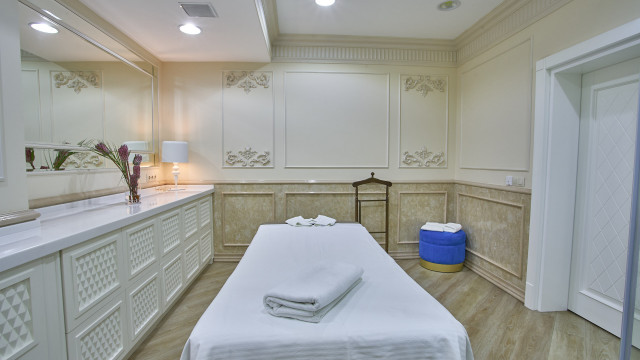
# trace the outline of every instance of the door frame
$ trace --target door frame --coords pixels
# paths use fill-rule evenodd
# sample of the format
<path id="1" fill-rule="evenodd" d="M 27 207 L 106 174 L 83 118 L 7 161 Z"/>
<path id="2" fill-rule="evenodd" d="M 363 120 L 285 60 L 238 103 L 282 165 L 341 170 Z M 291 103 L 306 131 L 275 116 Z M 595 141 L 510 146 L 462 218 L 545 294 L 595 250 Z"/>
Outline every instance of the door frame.
<path id="1" fill-rule="evenodd" d="M 640 18 L 538 61 L 536 65 L 535 107 L 530 232 L 525 300 L 525 307 L 539 311 L 567 311 L 569 289 L 577 174 L 579 130 L 582 74 L 640 56 Z"/>

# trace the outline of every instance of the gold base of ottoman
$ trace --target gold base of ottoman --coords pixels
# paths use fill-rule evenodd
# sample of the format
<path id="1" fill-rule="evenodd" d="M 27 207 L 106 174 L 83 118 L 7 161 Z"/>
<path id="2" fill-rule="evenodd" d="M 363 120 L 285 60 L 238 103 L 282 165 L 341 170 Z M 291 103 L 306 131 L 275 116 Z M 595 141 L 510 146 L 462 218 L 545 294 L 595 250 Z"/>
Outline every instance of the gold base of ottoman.
<path id="1" fill-rule="evenodd" d="M 450 272 L 458 272 L 462 270 L 463 268 L 463 263 L 457 264 L 445 265 L 447 264 L 440 264 L 429 262 L 423 259 L 420 259 L 420 265 L 425 268 L 433 271 L 449 273 Z"/>

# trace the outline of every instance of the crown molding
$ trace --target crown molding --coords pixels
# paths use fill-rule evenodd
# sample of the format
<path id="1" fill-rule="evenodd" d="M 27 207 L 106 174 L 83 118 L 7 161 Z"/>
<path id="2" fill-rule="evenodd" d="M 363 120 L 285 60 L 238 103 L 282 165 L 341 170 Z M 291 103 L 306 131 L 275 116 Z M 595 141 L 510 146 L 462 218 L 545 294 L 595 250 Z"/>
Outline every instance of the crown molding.
<path id="1" fill-rule="evenodd" d="M 308 62 L 331 63 L 350 63 L 383 64 L 422 65 L 452 67 L 456 66 L 456 51 L 428 50 L 388 48 L 356 47 L 316 46 L 298 46 L 274 45 L 272 48 L 272 62 Z"/>
<path id="2" fill-rule="evenodd" d="M 420 65 L 454 67 L 489 49 L 497 43 L 518 32 L 570 2 L 572 0 L 506 0 L 460 35 L 454 40 L 353 36 L 279 34 L 276 4 L 275 0 L 262 0 L 269 35 L 272 45 L 272 62 L 349 63 Z"/>
<path id="3" fill-rule="evenodd" d="M 272 46 L 272 62 L 318 62 L 378 64 L 383 63 L 410 65 L 456 66 L 456 51 L 453 41 L 445 40 L 353 36 L 280 34 Z"/>
<path id="4" fill-rule="evenodd" d="M 572 0 L 507 0 L 477 22 L 455 39 L 459 65 L 473 57 L 487 50 L 497 43 L 507 38 L 529 26 L 544 17 L 570 2 Z"/>

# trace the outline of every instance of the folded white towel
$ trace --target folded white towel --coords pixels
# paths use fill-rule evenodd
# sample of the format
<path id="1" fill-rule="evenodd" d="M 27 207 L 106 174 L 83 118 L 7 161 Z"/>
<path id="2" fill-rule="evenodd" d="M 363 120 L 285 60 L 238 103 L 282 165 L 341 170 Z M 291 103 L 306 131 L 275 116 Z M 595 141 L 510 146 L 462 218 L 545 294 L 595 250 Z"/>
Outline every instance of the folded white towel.
<path id="1" fill-rule="evenodd" d="M 434 222 L 428 222 L 422 226 L 421 229 L 424 230 L 432 231 L 443 232 L 445 229 L 443 224 Z"/>
<path id="2" fill-rule="evenodd" d="M 336 223 L 336 219 L 322 215 L 318 215 L 318 217 L 314 219 L 314 225 L 325 226 L 331 226 L 335 224 Z"/>
<path id="3" fill-rule="evenodd" d="M 313 219 L 305 219 L 301 216 L 296 216 L 298 217 L 291 218 L 285 221 L 288 224 L 292 226 L 311 226 L 314 224 Z"/>
<path id="4" fill-rule="evenodd" d="M 455 233 L 461 230 L 462 228 L 463 227 L 459 224 L 455 223 L 448 223 L 444 225 L 444 231 L 446 232 Z"/>
<path id="5" fill-rule="evenodd" d="M 291 318 L 304 321 L 316 323 L 352 289 L 360 282 L 363 271 L 361 267 L 350 264 L 334 262 L 325 262 L 317 265 L 308 271 L 279 285 L 267 292 L 263 298 L 264 306 L 268 313 L 275 316 Z"/>

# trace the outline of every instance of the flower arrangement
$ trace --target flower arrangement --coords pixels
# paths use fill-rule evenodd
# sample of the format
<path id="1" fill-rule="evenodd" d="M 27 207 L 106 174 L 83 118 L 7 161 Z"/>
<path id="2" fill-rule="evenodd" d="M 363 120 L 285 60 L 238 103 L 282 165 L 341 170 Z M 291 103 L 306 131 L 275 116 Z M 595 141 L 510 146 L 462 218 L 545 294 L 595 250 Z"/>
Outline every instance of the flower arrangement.
<path id="1" fill-rule="evenodd" d="M 128 201 L 131 203 L 140 203 L 140 196 L 138 193 L 138 188 L 140 176 L 140 164 L 142 160 L 142 156 L 140 154 L 136 154 L 133 159 L 132 168 L 129 166 L 129 161 L 130 152 L 126 144 L 117 148 L 112 145 L 108 145 L 103 142 L 100 142 L 93 147 L 90 147 L 89 150 L 96 154 L 112 161 L 120 171 L 123 179 L 126 183 L 129 190 L 129 194 Z"/>
<path id="2" fill-rule="evenodd" d="M 26 147 L 25 150 L 25 158 L 26 162 L 30 164 L 31 168 L 32 169 L 27 169 L 27 171 L 31 171 L 35 170 L 34 162 L 35 160 L 35 153 L 34 149 L 30 147 Z"/>

